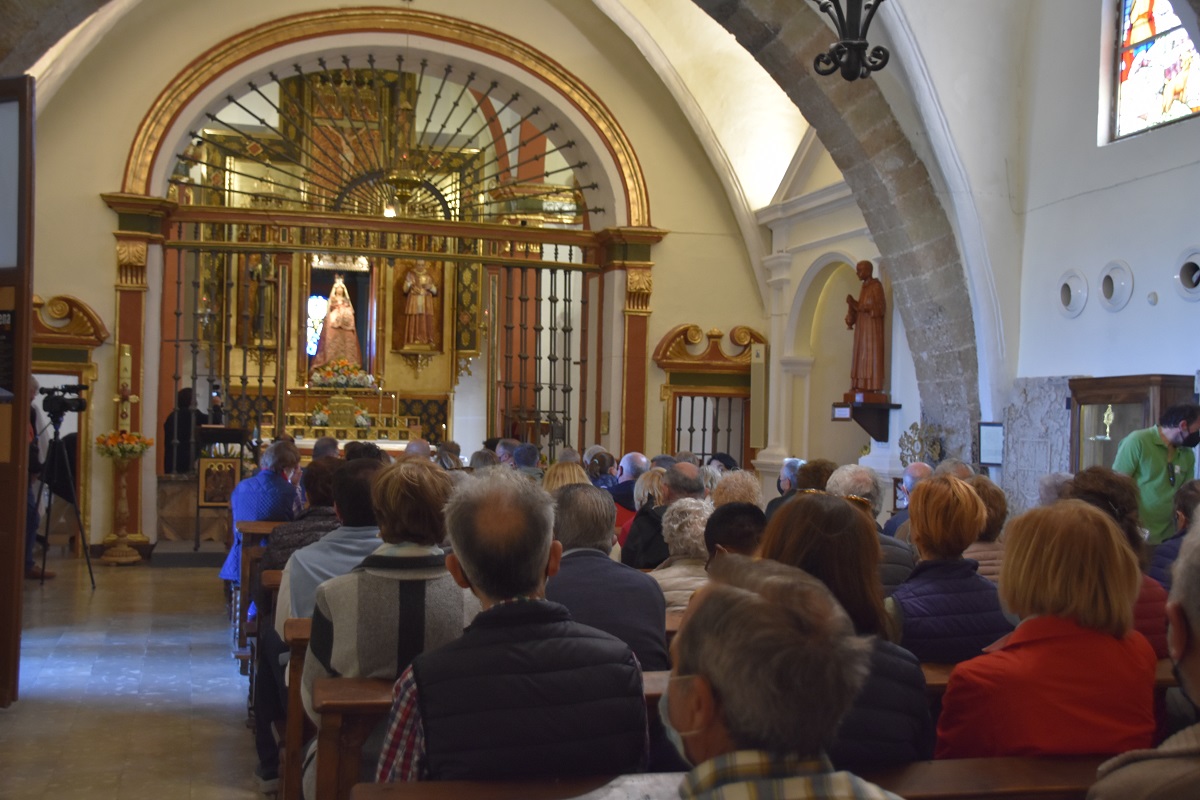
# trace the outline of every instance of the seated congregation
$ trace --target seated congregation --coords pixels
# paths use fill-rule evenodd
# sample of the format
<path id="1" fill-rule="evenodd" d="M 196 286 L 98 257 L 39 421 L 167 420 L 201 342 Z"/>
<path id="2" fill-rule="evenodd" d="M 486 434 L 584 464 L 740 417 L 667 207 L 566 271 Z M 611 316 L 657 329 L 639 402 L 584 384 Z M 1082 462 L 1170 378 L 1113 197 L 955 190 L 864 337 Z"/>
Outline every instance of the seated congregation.
<path id="1" fill-rule="evenodd" d="M 908 509 L 881 526 L 884 484 L 869 467 L 787 459 L 778 480 L 779 497 L 765 504 L 758 479 L 724 456 L 702 466 L 690 452 L 669 456 L 567 451 L 544 471 L 533 446 L 502 439 L 470 458 L 470 469 L 417 441 L 394 464 L 381 452 L 327 443 L 303 471 L 294 444 L 276 441 L 263 455 L 261 476 L 243 481 L 234 494 L 235 521 L 282 519 L 257 559 L 283 574 L 257 593 L 253 711 L 262 790 L 280 789 L 280 729 L 289 716 L 319 731 L 299 753 L 301 782 L 283 781 L 283 797 L 345 797 L 354 782 L 566 780 L 655 773 L 645 796 L 792 798 L 928 796 L 924 783 L 989 780 L 1027 782 L 1073 770 L 1074 787 L 1058 795 L 1099 799 L 1200 797 L 1200 725 L 1183 711 L 1200 682 L 1200 482 L 1183 482 L 1175 494 L 1175 534 L 1151 553 L 1139 524 L 1138 487 L 1130 477 L 1096 466 L 1055 483 L 1046 503 L 1010 519 L 1003 490 L 959 461 L 909 465 L 902 483 Z M 372 732 L 350 753 L 349 786 L 318 774 L 336 737 L 325 738 L 321 698 L 350 678 L 388 687 L 373 703 Z M 289 664 L 288 621 L 311 620 L 301 663 Z M 969 767 L 966 780 L 951 769 L 959 759 Z"/>

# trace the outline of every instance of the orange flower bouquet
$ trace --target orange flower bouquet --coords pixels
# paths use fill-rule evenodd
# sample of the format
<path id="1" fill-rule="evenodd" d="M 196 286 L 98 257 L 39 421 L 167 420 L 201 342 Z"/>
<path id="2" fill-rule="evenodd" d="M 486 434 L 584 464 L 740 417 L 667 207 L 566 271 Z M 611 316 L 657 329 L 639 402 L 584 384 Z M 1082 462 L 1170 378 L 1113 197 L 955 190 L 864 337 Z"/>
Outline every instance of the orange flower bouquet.
<path id="1" fill-rule="evenodd" d="M 111 431 L 96 437 L 96 448 L 102 457 L 123 460 L 131 460 L 141 457 L 153 444 L 153 439 L 145 437 L 138 433 L 132 433 L 124 431 Z"/>

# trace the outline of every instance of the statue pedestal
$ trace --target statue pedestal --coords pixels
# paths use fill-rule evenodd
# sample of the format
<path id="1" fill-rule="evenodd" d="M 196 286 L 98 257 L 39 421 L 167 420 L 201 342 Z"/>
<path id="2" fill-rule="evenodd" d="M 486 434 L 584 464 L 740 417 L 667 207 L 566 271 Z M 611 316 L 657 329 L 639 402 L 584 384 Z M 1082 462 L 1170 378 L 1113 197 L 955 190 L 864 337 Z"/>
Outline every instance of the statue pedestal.
<path id="1" fill-rule="evenodd" d="M 847 404 L 890 404 L 890 397 L 887 393 L 879 392 L 851 392 L 843 394 L 843 402 Z"/>
<path id="2" fill-rule="evenodd" d="M 877 442 L 887 442 L 889 438 L 891 412 L 902 407 L 897 404 L 891 404 L 889 396 L 883 393 L 846 393 L 845 398 L 864 398 L 864 401 L 847 399 L 846 402 L 833 404 L 832 417 L 833 421 L 847 421 L 852 420 L 857 423 Z M 865 398 L 882 398 L 881 400 L 866 400 Z"/>

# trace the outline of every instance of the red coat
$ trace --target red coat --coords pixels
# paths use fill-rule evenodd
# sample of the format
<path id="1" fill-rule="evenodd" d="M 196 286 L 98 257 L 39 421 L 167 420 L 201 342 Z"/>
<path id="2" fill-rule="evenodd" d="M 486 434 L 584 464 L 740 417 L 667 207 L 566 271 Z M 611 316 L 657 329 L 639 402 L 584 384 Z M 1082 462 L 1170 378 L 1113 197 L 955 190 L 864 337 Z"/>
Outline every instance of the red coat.
<path id="1" fill-rule="evenodd" d="M 1167 592 L 1158 582 L 1146 575 L 1143 575 L 1141 588 L 1134 607 L 1134 629 L 1145 636 L 1160 659 L 1168 657 L 1167 646 L 1167 622 L 1165 614 L 1165 608 L 1168 598 Z"/>
<path id="2" fill-rule="evenodd" d="M 1082 627 L 1070 620 L 1056 617 L 1037 617 L 1024 620 L 1010 636 L 989 648 L 985 654 L 957 665 L 948 682 L 938 726 L 937 758 L 1058 755 L 1107 755 L 1153 746 L 1155 727 L 1153 700 L 1156 660 L 1152 649 L 1143 635 L 1132 630 L 1122 639 Z"/>

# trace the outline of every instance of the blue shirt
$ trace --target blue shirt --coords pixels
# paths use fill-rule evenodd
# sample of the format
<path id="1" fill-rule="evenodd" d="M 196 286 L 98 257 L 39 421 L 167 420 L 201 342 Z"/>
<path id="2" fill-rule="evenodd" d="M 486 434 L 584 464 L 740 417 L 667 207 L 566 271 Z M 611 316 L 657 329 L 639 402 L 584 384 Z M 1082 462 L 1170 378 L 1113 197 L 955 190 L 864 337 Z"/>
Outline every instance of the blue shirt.
<path id="1" fill-rule="evenodd" d="M 243 480 L 234 489 L 230 499 L 234 528 L 233 544 L 220 573 L 220 579 L 241 582 L 241 536 L 236 523 L 244 521 L 287 521 L 293 519 L 296 496 L 295 487 L 283 477 L 281 473 L 270 470 L 261 470 L 256 474 Z"/>

